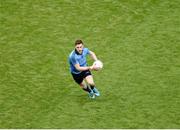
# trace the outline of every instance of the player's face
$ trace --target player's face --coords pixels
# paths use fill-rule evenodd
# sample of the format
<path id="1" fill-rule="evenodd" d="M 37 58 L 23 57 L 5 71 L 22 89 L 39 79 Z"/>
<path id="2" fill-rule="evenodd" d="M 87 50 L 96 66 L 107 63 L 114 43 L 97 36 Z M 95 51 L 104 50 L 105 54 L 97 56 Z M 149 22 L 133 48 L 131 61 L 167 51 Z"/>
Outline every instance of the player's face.
<path id="1" fill-rule="evenodd" d="M 75 47 L 75 48 L 78 52 L 78 53 L 82 54 L 83 46 L 84 48 L 83 44 L 77 44 Z"/>

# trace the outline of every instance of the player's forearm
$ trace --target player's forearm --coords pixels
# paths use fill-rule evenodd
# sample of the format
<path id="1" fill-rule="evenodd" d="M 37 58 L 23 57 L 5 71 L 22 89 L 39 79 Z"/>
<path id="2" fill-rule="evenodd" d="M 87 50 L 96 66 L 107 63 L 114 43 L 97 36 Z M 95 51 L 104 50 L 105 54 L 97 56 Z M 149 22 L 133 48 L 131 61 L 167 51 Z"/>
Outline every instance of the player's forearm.
<path id="1" fill-rule="evenodd" d="M 87 66 L 83 67 L 78 67 L 77 70 L 82 71 L 90 70 L 90 66 Z"/>
<path id="2" fill-rule="evenodd" d="M 94 52 L 91 52 L 91 56 L 90 54 L 91 58 L 95 61 L 98 60 Z"/>

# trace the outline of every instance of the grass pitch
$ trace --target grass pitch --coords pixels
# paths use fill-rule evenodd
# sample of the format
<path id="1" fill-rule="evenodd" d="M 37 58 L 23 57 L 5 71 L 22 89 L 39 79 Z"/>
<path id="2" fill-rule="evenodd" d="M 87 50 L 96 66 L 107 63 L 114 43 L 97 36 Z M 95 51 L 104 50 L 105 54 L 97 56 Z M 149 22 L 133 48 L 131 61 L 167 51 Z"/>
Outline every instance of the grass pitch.
<path id="1" fill-rule="evenodd" d="M 81 0 L 41 0 L 37 1 L 25 0 L 5 0 L 0 2 L 0 108 L 0 128 L 180 128 L 180 79 L 180 40 L 179 36 L 180 32 L 180 0 L 107 0 L 101 1 L 91 0 L 87 1 Z M 102 71 L 98 72 L 93 72 L 95 82 L 102 96 L 91 101 L 87 96 L 72 79 L 69 71 L 67 59 L 69 54 L 73 48 L 75 39 L 82 39 L 85 43 L 86 47 L 95 52 L 98 58 L 103 61 L 104 67 Z M 88 59 L 90 64 L 93 62 Z"/>

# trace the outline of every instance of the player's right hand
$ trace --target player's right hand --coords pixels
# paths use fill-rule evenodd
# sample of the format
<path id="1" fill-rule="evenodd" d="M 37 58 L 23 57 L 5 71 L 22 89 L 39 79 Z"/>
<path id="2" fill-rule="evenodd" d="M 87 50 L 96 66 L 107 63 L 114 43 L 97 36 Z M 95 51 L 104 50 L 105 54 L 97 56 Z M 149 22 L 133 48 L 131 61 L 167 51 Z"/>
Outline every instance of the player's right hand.
<path id="1" fill-rule="evenodd" d="M 90 70 L 94 70 L 97 71 L 98 69 L 99 68 L 93 65 L 91 67 L 90 65 Z"/>
<path id="2" fill-rule="evenodd" d="M 93 65 L 88 68 L 91 70 L 93 70 Z"/>

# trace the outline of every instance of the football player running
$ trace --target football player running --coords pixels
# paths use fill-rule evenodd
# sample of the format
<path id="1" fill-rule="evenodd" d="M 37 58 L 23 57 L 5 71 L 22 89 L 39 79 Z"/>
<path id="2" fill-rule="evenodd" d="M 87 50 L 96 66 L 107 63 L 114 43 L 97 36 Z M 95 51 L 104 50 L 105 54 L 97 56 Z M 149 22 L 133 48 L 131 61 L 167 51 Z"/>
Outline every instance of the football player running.
<path id="1" fill-rule="evenodd" d="M 97 70 L 99 69 L 95 66 L 94 65 L 90 66 L 87 65 L 86 56 L 89 55 L 95 61 L 97 61 L 98 60 L 94 52 L 90 51 L 89 49 L 84 47 L 84 44 L 82 40 L 76 40 L 75 42 L 75 46 L 74 50 L 70 53 L 69 57 L 70 71 L 72 75 L 72 76 L 76 83 L 80 85 L 80 86 L 84 91 L 88 92 L 90 98 L 94 99 L 96 95 L 97 96 L 100 96 L 100 94 L 94 82 L 93 77 L 91 73 L 91 70 Z"/>

